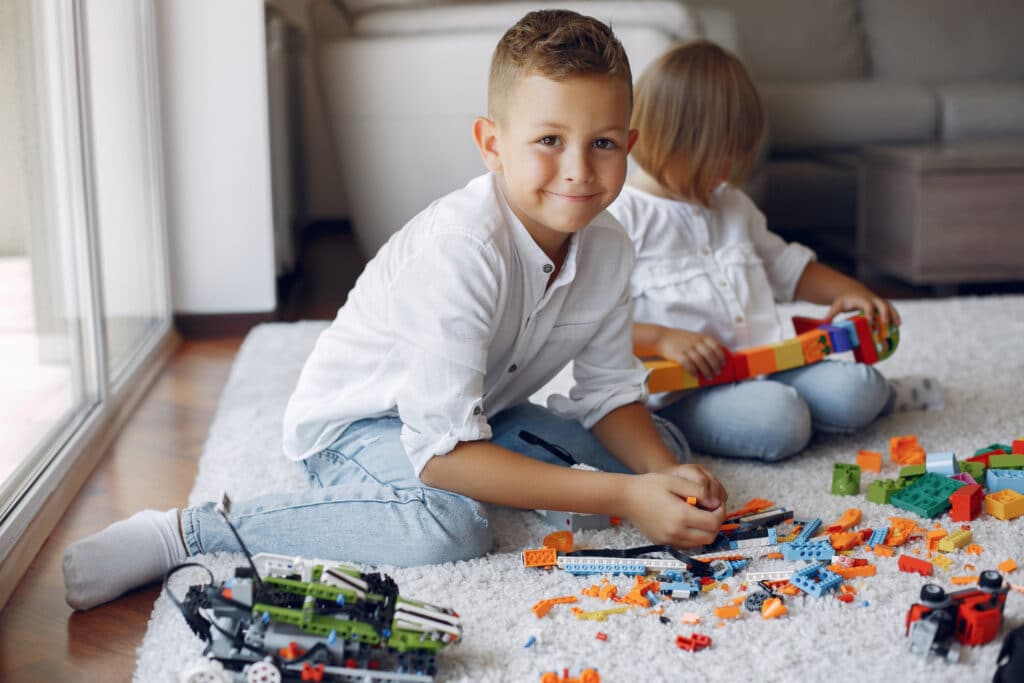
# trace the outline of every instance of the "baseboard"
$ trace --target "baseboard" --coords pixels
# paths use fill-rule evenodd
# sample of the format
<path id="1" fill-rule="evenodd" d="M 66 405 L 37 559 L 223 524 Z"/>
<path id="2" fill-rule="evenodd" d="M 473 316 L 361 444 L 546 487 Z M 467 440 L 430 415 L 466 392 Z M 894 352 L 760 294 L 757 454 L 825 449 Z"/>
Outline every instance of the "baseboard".
<path id="1" fill-rule="evenodd" d="M 244 313 L 190 314 L 177 312 L 174 316 L 174 326 L 182 337 L 186 339 L 202 339 L 237 336 L 242 336 L 248 333 L 251 328 L 261 323 L 272 322 L 279 320 L 279 314 L 276 310 L 266 312 Z"/>

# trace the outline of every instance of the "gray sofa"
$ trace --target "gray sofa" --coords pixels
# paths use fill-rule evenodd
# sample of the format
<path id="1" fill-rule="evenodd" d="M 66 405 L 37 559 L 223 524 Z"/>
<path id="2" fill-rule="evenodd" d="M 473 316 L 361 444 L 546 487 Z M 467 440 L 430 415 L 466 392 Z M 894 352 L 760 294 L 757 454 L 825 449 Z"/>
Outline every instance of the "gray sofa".
<path id="1" fill-rule="evenodd" d="M 821 248 L 853 249 L 856 219 L 857 149 L 869 145 L 974 141 L 1024 137 L 1024 3 L 1020 0 L 715 0 L 693 0 L 688 4 L 728 9 L 733 14 L 739 37 L 739 51 L 759 86 L 767 108 L 769 124 L 768 159 L 755 195 L 775 229 Z"/>

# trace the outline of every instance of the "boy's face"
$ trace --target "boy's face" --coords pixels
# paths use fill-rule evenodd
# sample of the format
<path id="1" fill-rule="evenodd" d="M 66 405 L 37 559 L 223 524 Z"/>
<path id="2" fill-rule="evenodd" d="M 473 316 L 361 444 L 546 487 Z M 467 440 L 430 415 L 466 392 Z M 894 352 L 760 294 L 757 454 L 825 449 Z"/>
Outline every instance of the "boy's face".
<path id="1" fill-rule="evenodd" d="M 554 257 L 570 235 L 583 228 L 613 201 L 621 190 L 626 176 L 628 154 L 636 138 L 636 132 L 628 129 L 631 102 L 627 85 L 619 79 L 603 76 L 581 76 L 558 82 L 539 75 L 530 75 L 520 80 L 508 98 L 504 116 L 497 122 L 479 118 L 473 130 L 487 166 L 499 176 L 507 200 L 512 210 L 545 252 Z"/>

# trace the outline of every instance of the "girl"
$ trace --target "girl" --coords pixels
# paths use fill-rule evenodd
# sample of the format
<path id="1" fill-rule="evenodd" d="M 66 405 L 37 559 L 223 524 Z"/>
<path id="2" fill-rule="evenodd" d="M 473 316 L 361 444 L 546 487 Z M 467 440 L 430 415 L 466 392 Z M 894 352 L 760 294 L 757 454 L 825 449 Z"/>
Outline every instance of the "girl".
<path id="1" fill-rule="evenodd" d="M 786 242 L 766 229 L 765 217 L 738 187 L 754 163 L 765 129 L 764 110 L 753 82 L 738 58 L 712 43 L 699 41 L 674 47 L 649 66 L 636 85 L 632 127 L 641 132 L 631 154 L 638 167 L 610 210 L 624 225 L 635 243 L 637 261 L 630 288 L 635 302 L 634 348 L 638 356 L 659 356 L 678 362 L 694 375 L 715 376 L 726 360 L 721 345 L 733 349 L 777 342 L 790 335 L 776 309 L 776 301 L 804 300 L 829 306 L 828 317 L 858 308 L 884 325 L 900 322 L 893 305 L 855 280 L 815 261 L 814 252 L 799 244 Z M 805 449 L 814 431 L 846 433 L 862 428 L 895 404 L 907 409 L 915 398 L 918 406 L 938 390 L 934 382 L 924 380 L 924 386 L 891 385 L 873 367 L 851 362 L 822 362 L 769 376 L 765 381 L 743 382 L 650 397 L 649 407 L 681 428 L 694 449 L 711 454 L 776 461 Z"/>

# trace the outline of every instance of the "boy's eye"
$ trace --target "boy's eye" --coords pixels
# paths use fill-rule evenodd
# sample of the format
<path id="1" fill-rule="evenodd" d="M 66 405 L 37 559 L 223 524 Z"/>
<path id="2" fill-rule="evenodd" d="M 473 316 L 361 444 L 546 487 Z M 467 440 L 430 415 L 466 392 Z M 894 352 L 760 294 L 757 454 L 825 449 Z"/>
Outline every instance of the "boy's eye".
<path id="1" fill-rule="evenodd" d="M 540 138 L 538 142 L 542 145 L 547 146 L 556 146 L 560 144 L 560 139 L 556 136 L 549 136 L 551 135 Z"/>
<path id="2" fill-rule="evenodd" d="M 616 143 L 612 140 L 606 138 L 602 138 L 594 141 L 594 146 L 599 149 L 604 150 L 611 150 L 617 147 Z"/>

